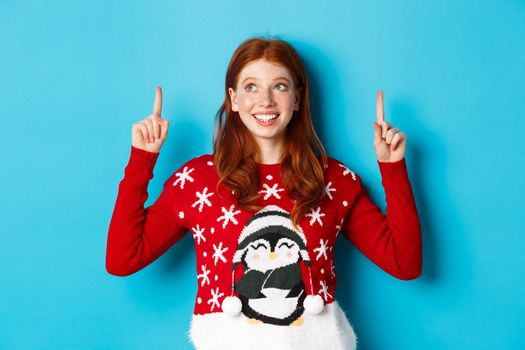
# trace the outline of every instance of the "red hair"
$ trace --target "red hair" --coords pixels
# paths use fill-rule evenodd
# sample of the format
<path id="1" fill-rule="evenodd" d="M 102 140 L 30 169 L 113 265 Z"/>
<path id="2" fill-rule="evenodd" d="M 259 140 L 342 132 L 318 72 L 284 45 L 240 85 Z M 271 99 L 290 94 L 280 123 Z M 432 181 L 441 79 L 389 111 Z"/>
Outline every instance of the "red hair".
<path id="1" fill-rule="evenodd" d="M 288 69 L 299 95 L 300 108 L 293 115 L 285 131 L 285 146 L 280 158 L 282 180 L 289 196 L 295 202 L 291 215 L 292 224 L 296 227 L 302 217 L 313 207 L 320 203 L 325 193 L 324 166 L 327 162 L 326 152 L 314 129 L 310 112 L 308 82 L 306 72 L 299 55 L 291 45 L 280 39 L 273 39 L 255 37 L 244 41 L 235 51 L 229 63 L 226 75 L 224 101 L 216 115 L 217 127 L 213 144 L 215 165 L 219 180 L 217 187 L 221 184 L 234 191 L 237 203 L 242 208 L 255 211 L 261 209 L 257 204 L 259 183 L 257 159 L 261 159 L 261 152 L 254 138 L 241 120 L 237 112 L 232 111 L 231 101 L 228 92 L 228 88 L 236 89 L 239 74 L 248 63 L 258 59 L 264 59 L 272 63 L 281 65 Z"/>

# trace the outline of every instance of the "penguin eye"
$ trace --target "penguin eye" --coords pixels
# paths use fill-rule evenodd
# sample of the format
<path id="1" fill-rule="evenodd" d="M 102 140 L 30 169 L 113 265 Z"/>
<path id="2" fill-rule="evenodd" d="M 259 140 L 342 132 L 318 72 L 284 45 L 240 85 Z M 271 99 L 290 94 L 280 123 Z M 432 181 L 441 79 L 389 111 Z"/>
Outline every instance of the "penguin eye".
<path id="1" fill-rule="evenodd" d="M 264 247 L 262 248 L 267 249 L 266 245 L 263 243 L 255 243 L 257 244 L 252 244 L 252 248 L 255 250 L 259 249 L 260 247 Z"/>
<path id="2" fill-rule="evenodd" d="M 282 248 L 280 247 L 285 246 L 290 249 L 290 248 L 294 247 L 292 246 L 294 245 L 286 242 L 283 242 L 279 244 L 278 247 L 278 248 Z"/>

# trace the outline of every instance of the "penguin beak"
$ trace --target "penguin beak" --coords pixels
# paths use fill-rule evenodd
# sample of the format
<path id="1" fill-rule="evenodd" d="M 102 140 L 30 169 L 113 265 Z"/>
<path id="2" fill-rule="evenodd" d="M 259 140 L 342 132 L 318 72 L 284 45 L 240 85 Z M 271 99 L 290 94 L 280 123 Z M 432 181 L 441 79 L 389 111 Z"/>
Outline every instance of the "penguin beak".
<path id="1" fill-rule="evenodd" d="M 268 255 L 269 259 L 271 260 L 275 260 L 277 257 L 278 256 L 276 252 L 270 252 Z"/>

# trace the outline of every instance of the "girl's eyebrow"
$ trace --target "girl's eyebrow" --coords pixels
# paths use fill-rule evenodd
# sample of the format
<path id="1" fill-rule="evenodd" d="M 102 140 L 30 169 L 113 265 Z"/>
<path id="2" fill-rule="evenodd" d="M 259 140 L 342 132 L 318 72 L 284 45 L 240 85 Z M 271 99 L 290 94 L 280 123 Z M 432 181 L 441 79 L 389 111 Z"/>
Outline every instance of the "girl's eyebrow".
<path id="1" fill-rule="evenodd" d="M 289 84 L 290 82 L 291 81 L 287 78 L 283 76 L 279 77 L 278 77 L 274 79 L 274 81 L 284 79 L 282 80 L 286 80 Z M 255 80 L 259 80 L 258 78 L 252 77 L 247 77 L 240 83 L 243 84 L 244 84 L 244 82 L 250 79 Z"/>

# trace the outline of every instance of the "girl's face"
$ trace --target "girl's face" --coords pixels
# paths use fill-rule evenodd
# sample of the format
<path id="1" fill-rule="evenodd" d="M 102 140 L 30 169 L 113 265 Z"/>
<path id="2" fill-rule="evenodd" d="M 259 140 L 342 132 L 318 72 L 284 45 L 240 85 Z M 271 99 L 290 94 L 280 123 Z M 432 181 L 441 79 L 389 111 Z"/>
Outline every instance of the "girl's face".
<path id="1" fill-rule="evenodd" d="M 294 111 L 299 110 L 299 97 L 288 69 L 283 66 L 272 63 L 263 59 L 258 59 L 247 64 L 240 72 L 235 90 L 230 87 L 228 91 L 230 96 L 233 111 L 238 112 L 242 121 L 258 142 L 272 140 L 277 141 L 284 137 L 284 132 L 292 117 Z"/>

